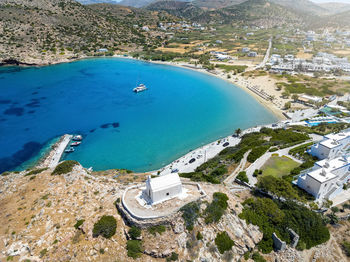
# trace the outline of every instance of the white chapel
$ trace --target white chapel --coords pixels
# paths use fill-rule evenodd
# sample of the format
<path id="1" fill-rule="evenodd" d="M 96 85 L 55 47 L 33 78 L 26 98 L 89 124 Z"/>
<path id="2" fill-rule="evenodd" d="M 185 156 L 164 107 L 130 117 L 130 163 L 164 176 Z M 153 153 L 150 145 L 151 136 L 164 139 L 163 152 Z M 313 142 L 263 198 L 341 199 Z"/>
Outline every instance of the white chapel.
<path id="1" fill-rule="evenodd" d="M 182 194 L 182 184 L 179 175 L 176 173 L 172 173 L 170 174 L 161 176 L 154 178 L 148 177 L 146 181 L 146 188 L 144 192 L 149 199 L 152 204 L 156 204 L 178 196 Z"/>

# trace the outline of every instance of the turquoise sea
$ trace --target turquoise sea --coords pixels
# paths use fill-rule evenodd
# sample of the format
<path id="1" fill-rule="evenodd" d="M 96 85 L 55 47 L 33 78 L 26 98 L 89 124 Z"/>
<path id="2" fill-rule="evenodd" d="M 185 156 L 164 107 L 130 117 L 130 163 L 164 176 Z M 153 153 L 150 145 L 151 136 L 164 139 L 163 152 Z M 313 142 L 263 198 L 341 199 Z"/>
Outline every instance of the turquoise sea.
<path id="1" fill-rule="evenodd" d="M 97 58 L 50 66 L 25 68 L 15 67 L 0 68 L 0 172 L 26 167 L 32 163 L 55 138 L 66 133 L 84 135 L 83 143 L 71 154 L 63 157 L 76 160 L 86 167 L 92 166 L 95 170 L 115 168 L 126 168 L 136 171 L 145 171 L 157 169 L 167 164 L 191 150 L 215 140 L 233 133 L 236 128 L 244 128 L 274 122 L 277 118 L 248 94 L 236 86 L 212 76 L 187 69 L 120 58 Z M 149 89 L 136 95 L 131 89 L 143 82 Z"/>

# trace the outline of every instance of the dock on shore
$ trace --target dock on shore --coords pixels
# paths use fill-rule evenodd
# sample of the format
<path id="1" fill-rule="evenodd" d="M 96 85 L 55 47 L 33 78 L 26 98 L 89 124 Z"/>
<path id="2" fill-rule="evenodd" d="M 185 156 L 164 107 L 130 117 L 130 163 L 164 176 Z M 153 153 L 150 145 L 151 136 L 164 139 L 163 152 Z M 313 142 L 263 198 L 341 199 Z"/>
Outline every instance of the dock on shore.
<path id="1" fill-rule="evenodd" d="M 59 162 L 66 148 L 70 142 L 73 136 L 73 135 L 66 134 L 62 136 L 57 143 L 52 146 L 52 149 L 39 166 L 41 167 L 45 167 L 52 168 L 56 166 Z"/>

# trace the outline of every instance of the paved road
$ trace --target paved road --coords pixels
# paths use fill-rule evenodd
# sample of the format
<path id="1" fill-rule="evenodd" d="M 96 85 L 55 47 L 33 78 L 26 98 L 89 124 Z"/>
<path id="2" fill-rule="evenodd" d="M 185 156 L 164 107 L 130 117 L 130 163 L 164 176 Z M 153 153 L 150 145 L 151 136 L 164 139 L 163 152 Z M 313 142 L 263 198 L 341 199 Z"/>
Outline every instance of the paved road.
<path id="1" fill-rule="evenodd" d="M 262 62 L 254 68 L 256 69 L 263 68 L 266 64 L 270 56 L 270 52 L 272 47 L 272 36 L 269 40 L 269 45 L 264 58 Z"/>
<path id="2" fill-rule="evenodd" d="M 243 171 L 245 166 L 247 162 L 247 158 L 251 150 L 249 150 L 249 151 L 245 153 L 237 168 L 224 180 L 224 184 L 231 185 L 233 185 L 232 184 L 236 177 L 239 173 L 239 172 Z"/>

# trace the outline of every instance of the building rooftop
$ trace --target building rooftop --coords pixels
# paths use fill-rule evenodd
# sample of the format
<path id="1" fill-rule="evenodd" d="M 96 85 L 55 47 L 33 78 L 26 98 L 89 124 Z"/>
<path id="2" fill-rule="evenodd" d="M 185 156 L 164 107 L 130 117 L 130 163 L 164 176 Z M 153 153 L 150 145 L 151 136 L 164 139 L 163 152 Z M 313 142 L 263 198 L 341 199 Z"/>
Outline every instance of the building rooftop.
<path id="1" fill-rule="evenodd" d="M 344 131 L 346 132 L 342 132 L 335 134 L 330 134 L 325 136 L 326 139 L 320 142 L 320 144 L 328 148 L 334 148 L 340 145 L 340 141 L 350 136 L 350 131 Z"/>
<path id="2" fill-rule="evenodd" d="M 181 181 L 179 175 L 176 173 L 172 173 L 170 174 L 161 176 L 154 178 L 148 178 L 149 180 L 150 186 L 153 191 L 158 191 L 178 185 L 181 185 Z"/>
<path id="3" fill-rule="evenodd" d="M 340 143 L 336 140 L 330 139 L 326 139 L 328 140 L 325 140 L 319 143 L 322 145 L 328 148 L 334 148 L 340 145 Z"/>
<path id="4" fill-rule="evenodd" d="M 343 157 L 338 157 L 334 159 L 330 160 L 326 159 L 316 162 L 316 166 L 317 165 L 322 168 L 328 172 L 332 172 L 332 171 L 344 166 L 350 164 L 350 157 L 346 156 L 341 156 Z"/>
<path id="5" fill-rule="evenodd" d="M 329 134 L 325 136 L 326 138 L 338 141 L 346 138 L 349 136 L 350 136 L 350 131 L 348 130 L 344 131 L 346 132 L 342 132 L 335 134 Z"/>
<path id="6" fill-rule="evenodd" d="M 313 178 L 318 181 L 318 182 L 323 183 L 336 177 L 337 176 L 331 173 L 326 171 L 326 170 L 322 168 L 310 172 L 308 175 L 309 176 Z"/>

